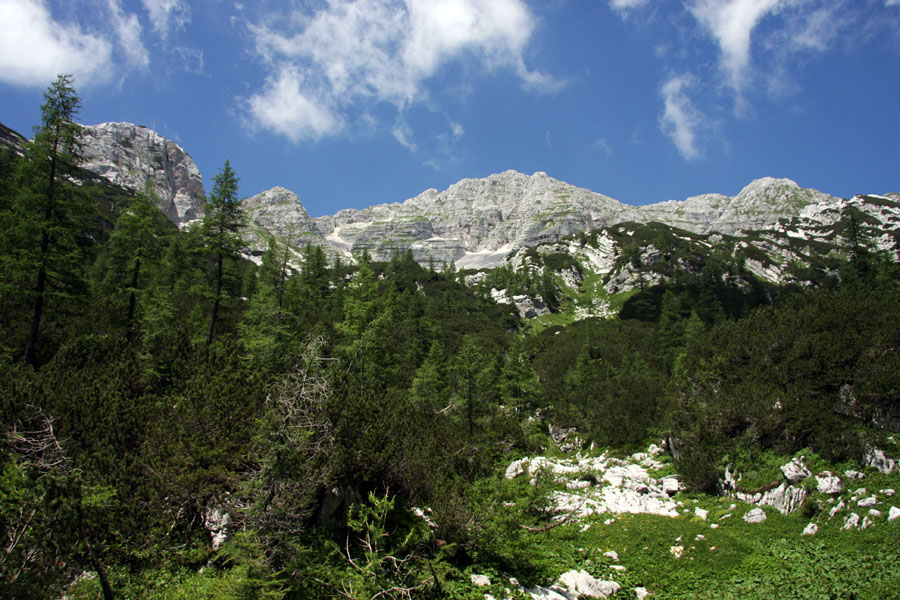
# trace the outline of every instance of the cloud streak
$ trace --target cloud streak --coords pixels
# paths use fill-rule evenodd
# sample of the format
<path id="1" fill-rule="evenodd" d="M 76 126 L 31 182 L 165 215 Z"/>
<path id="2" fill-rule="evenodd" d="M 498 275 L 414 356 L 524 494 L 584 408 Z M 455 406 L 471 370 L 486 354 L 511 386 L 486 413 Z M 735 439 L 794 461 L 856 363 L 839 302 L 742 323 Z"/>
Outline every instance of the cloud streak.
<path id="1" fill-rule="evenodd" d="M 612 9 L 623 16 L 634 10 L 647 6 L 648 0 L 610 0 L 609 4 Z"/>
<path id="2" fill-rule="evenodd" d="M 693 84 L 692 78 L 684 74 L 670 78 L 662 87 L 660 93 L 663 100 L 664 108 L 663 114 L 660 118 L 660 128 L 663 133 L 672 140 L 682 157 L 688 160 L 693 160 L 700 157 L 700 153 L 697 143 L 697 133 L 705 119 L 704 115 L 696 109 L 687 93 Z"/>
<path id="3" fill-rule="evenodd" d="M 515 73 L 525 87 L 536 89 L 553 89 L 554 79 L 527 68 L 524 55 L 537 22 L 522 0 L 449 0 L 439 3 L 427 0 L 332 0 L 313 14 L 295 11 L 277 24 L 264 22 L 250 26 L 257 52 L 269 72 L 264 85 L 246 101 L 249 117 L 257 126 L 285 136 L 294 141 L 318 138 L 343 131 L 356 113 L 368 115 L 380 104 L 390 104 L 400 115 L 411 105 L 429 101 L 428 81 L 452 63 L 487 70 L 508 69 Z M 400 144 L 415 149 L 411 130 L 391 131 Z"/>
<path id="4" fill-rule="evenodd" d="M 150 59 L 148 51 L 141 40 L 142 28 L 136 14 L 125 14 L 118 0 L 107 0 L 107 6 L 118 44 L 123 51 L 129 65 L 138 68 L 145 68 L 149 66 Z"/>
<path id="5" fill-rule="evenodd" d="M 184 0 L 141 0 L 149 18 L 153 28 L 165 41 L 173 30 L 183 29 L 190 20 L 190 10 Z"/>
<path id="6" fill-rule="evenodd" d="M 761 20 L 784 4 L 784 0 L 693 0 L 688 7 L 689 11 L 717 42 L 721 54 L 720 65 L 726 77 L 727 82 L 734 92 L 740 95 L 744 87 L 751 54 L 751 33 Z"/>

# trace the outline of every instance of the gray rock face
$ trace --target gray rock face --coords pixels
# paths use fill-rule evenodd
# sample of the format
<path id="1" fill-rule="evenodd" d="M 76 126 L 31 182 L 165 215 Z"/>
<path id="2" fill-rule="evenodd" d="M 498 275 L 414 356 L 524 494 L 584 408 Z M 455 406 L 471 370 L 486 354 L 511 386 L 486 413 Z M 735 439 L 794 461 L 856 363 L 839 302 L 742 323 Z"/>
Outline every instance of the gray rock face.
<path id="1" fill-rule="evenodd" d="M 334 215 L 315 219 L 318 229 L 329 244 L 348 255 L 366 248 L 376 260 L 386 260 L 395 252 L 410 249 L 419 263 L 455 263 L 458 268 L 481 268 L 497 266 L 512 252 L 522 248 L 556 241 L 568 235 L 626 221 L 648 222 L 657 221 L 699 233 L 714 231 L 731 234 L 743 229 L 757 229 L 774 226 L 780 218 L 797 215 L 802 207 L 813 202 L 828 201 L 831 197 L 818 191 L 802 189 L 791 180 L 766 178 L 754 181 L 733 198 L 717 194 L 698 196 L 682 202 L 672 201 L 641 207 L 629 206 L 603 195 L 559 181 L 542 172 L 528 176 L 514 170 L 478 179 L 464 179 L 442 192 L 432 189 L 402 203 L 384 204 L 360 210 L 343 210 Z"/>
<path id="2" fill-rule="evenodd" d="M 745 265 L 750 272 L 770 281 L 782 281 L 789 265 L 804 260 L 796 240 L 831 240 L 833 226 L 846 208 L 858 208 L 879 222 L 870 227 L 877 235 L 877 248 L 900 251 L 900 195 L 866 196 L 843 200 L 799 185 L 788 179 L 761 178 L 750 183 L 735 196 L 708 194 L 638 207 L 626 205 L 612 198 L 557 180 L 540 171 L 529 176 L 512 170 L 478 179 L 465 179 L 442 191 L 431 189 L 401 203 L 382 204 L 359 210 L 346 208 L 333 215 L 311 219 L 295 194 L 278 186 L 244 201 L 251 219 L 248 230 L 249 255 L 262 253 L 268 232 L 284 239 L 290 231 L 294 248 L 310 243 L 323 247 L 328 255 L 349 258 L 367 249 L 375 260 L 387 260 L 394 254 L 409 251 L 420 264 L 454 264 L 458 268 L 478 269 L 499 266 L 519 249 L 541 245 L 572 246 L 571 241 L 557 242 L 567 236 L 629 221 L 647 223 L 655 221 L 698 234 L 740 235 L 753 229 L 755 237 L 737 238 L 735 250 L 751 245 L 760 250 L 768 259 L 747 258 Z M 179 145 L 146 128 L 127 123 L 108 123 L 85 127 L 85 168 L 117 184 L 140 192 L 148 182 L 160 198 L 160 209 L 178 225 L 201 217 L 204 194 L 201 175 L 193 161 Z M 595 273 L 608 274 L 619 249 L 610 239 L 602 238 L 597 249 L 583 246 L 581 263 Z M 607 278 L 607 293 L 619 293 L 633 288 L 639 279 L 626 267 Z M 640 257 L 645 266 L 662 255 L 648 246 Z M 638 283 L 653 285 L 646 277 Z"/>
<path id="3" fill-rule="evenodd" d="M 477 268 L 498 265 L 512 250 L 551 241 L 577 232 L 638 216 L 636 210 L 605 196 L 564 183 L 539 172 L 530 177 L 512 170 L 482 179 L 464 179 L 442 192 L 432 189 L 402 203 L 384 204 L 360 210 L 343 210 L 334 215 L 315 219 L 319 228 L 331 242 L 337 242 L 350 253 L 366 248 L 376 260 L 387 260 L 394 251 L 410 248 L 419 262 L 451 263 Z"/>
<path id="4" fill-rule="evenodd" d="M 247 199 L 242 202 L 248 221 L 245 236 L 251 256 L 259 256 L 267 249 L 267 238 L 271 235 L 294 248 L 299 248 L 309 244 L 321 246 L 326 249 L 330 248 L 314 222 L 302 205 L 299 196 L 282 187 L 275 187 L 271 189 Z M 331 254 L 339 253 L 332 250 Z"/>
<path id="5" fill-rule="evenodd" d="M 683 202 L 671 201 L 645 206 L 641 210 L 648 218 L 698 233 L 716 232 L 731 235 L 741 230 L 757 230 L 771 228 L 780 218 L 797 215 L 802 208 L 810 204 L 832 201 L 832 197 L 816 190 L 802 188 L 792 180 L 767 177 L 752 181 L 736 196 L 730 197 L 719 194 L 706 194 L 689 198 Z"/>
<path id="6" fill-rule="evenodd" d="M 105 178 L 114 184 L 136 191 L 144 191 L 147 182 L 159 197 L 159 207 L 169 219 L 178 224 L 202 217 L 202 208 L 205 198 L 202 178 L 192 158 L 175 142 L 164 138 L 154 131 L 129 123 L 104 123 L 97 125 L 84 127 L 84 159 L 81 166 Z"/>

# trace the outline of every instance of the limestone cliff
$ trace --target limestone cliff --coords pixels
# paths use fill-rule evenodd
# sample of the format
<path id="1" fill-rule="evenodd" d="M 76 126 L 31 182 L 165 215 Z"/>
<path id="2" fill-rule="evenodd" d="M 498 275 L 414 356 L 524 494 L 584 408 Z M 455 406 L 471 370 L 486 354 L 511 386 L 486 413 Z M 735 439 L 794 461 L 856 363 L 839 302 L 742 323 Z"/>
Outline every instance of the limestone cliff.
<path id="1" fill-rule="evenodd" d="M 419 263 L 453 263 L 459 268 L 479 268 L 496 266 L 518 249 L 556 241 L 573 234 L 629 221 L 644 223 L 655 221 L 700 234 L 715 232 L 732 235 L 744 230 L 756 230 L 774 227 L 781 218 L 797 216 L 805 205 L 837 201 L 826 194 L 801 187 L 791 180 L 766 178 L 753 181 L 734 197 L 712 194 L 640 207 L 629 206 L 609 197 L 559 181 L 542 172 L 531 175 L 509 171 L 480 179 L 465 179 L 440 192 L 432 189 L 401 203 L 377 205 L 360 210 L 350 209 L 304 222 L 309 239 L 321 239 L 331 252 L 350 256 L 365 249 L 377 260 L 387 260 L 395 253 L 410 250 Z M 249 200 L 257 207 L 267 204 L 265 198 L 282 197 L 271 190 Z"/>
<path id="2" fill-rule="evenodd" d="M 147 182 L 159 198 L 159 207 L 167 217 L 175 223 L 180 224 L 202 217 L 202 208 L 205 196 L 201 174 L 192 158 L 176 143 L 147 128 L 129 123 L 103 123 L 98 125 L 84 126 L 83 167 L 122 187 L 136 191 L 143 191 Z"/>

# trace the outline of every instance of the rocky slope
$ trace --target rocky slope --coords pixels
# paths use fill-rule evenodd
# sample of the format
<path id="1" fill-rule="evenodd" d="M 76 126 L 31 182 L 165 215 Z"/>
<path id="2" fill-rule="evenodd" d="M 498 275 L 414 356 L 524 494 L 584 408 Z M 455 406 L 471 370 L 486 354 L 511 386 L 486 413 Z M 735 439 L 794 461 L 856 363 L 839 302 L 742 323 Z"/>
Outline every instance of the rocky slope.
<path id="1" fill-rule="evenodd" d="M 419 263 L 454 263 L 457 268 L 483 268 L 496 266 L 518 249 L 556 241 L 576 233 L 628 221 L 643 223 L 657 221 L 693 232 L 734 234 L 741 230 L 771 227 L 781 218 L 797 215 L 801 208 L 810 204 L 833 201 L 827 194 L 802 188 L 791 180 L 766 178 L 754 181 L 733 198 L 716 193 L 694 197 L 682 202 L 672 201 L 641 207 L 629 206 L 609 197 L 559 181 L 542 172 L 531 175 L 509 171 L 480 179 L 465 179 L 441 192 L 431 189 L 405 202 L 372 206 L 361 210 L 348 209 L 331 216 L 317 217 L 306 231 L 310 238 L 321 238 L 329 250 L 351 257 L 365 248 L 377 260 L 387 260 L 395 253 L 410 250 Z M 266 198 L 281 198 L 281 193 L 270 191 L 250 199 L 253 213 L 265 210 Z M 305 212 L 299 204 L 296 209 L 298 219 L 306 223 Z"/>
<path id="2" fill-rule="evenodd" d="M 836 276 L 839 263 L 861 249 L 871 252 L 884 252 L 896 261 L 900 258 L 900 193 L 882 196 L 862 195 L 847 199 L 826 198 L 803 207 L 796 216 L 780 218 L 774 225 L 756 230 L 742 230 L 733 236 L 717 232 L 697 233 L 658 223 L 627 222 L 597 229 L 590 234 L 578 234 L 559 241 L 521 249 L 507 256 L 503 263 L 517 273 L 529 273 L 533 280 L 539 279 L 546 268 L 550 269 L 560 297 L 568 299 L 570 305 L 561 309 L 575 320 L 591 317 L 608 317 L 615 313 L 610 304 L 611 299 L 639 288 L 644 289 L 667 280 L 697 276 L 713 256 L 739 266 L 740 274 L 729 275 L 739 287 L 748 287 L 751 277 L 774 284 L 792 284 L 807 287 L 819 285 L 824 278 Z M 464 277 L 468 284 L 480 287 L 496 301 L 515 305 L 522 318 L 540 317 L 549 312 L 539 296 L 525 294 L 520 290 L 493 287 L 495 280 L 486 270 Z"/>
<path id="3" fill-rule="evenodd" d="M 248 255 L 259 255 L 265 248 L 268 233 L 286 240 L 296 249 L 309 242 L 323 247 L 329 255 L 351 259 L 365 249 L 378 261 L 409 250 L 420 264 L 453 264 L 458 268 L 484 269 L 501 265 L 522 248 L 561 243 L 574 234 L 611 227 L 628 222 L 643 224 L 654 222 L 695 235 L 710 236 L 696 242 L 709 245 L 730 238 L 732 247 L 761 248 L 748 266 L 761 276 L 774 281 L 781 279 L 786 263 L 805 258 L 799 246 L 810 246 L 817 240 L 832 240 L 837 222 L 850 205 L 871 215 L 863 225 L 881 227 L 879 247 L 897 249 L 896 196 L 868 196 L 845 200 L 803 187 L 788 179 L 761 178 L 752 182 L 733 197 L 713 193 L 638 207 L 626 205 L 610 197 L 557 180 L 540 171 L 529 176 L 512 170 L 479 179 L 465 179 L 442 191 L 431 189 L 401 203 L 382 204 L 359 210 L 347 209 L 330 216 L 311 218 L 296 194 L 278 186 L 244 201 L 248 214 Z M 84 168 L 115 184 L 139 192 L 148 184 L 159 197 L 159 208 L 177 225 L 202 217 L 204 194 L 202 178 L 192 158 L 176 143 L 147 128 L 128 123 L 106 123 L 85 127 Z M 589 257 L 608 275 L 622 249 L 609 243 Z M 628 274 L 614 273 L 611 292 L 628 290 Z M 17 145 L 24 139 L 5 127 L 0 130 L 6 143 Z M 650 246 L 644 248 L 645 260 L 653 261 L 659 251 Z"/>
<path id="4" fill-rule="evenodd" d="M 176 143 L 147 128 L 129 123 L 103 123 L 84 127 L 83 167 L 122 187 L 136 191 L 143 191 L 148 183 L 159 198 L 159 207 L 168 218 L 178 225 L 201 217 L 205 194 L 201 175 L 192 158 Z"/>

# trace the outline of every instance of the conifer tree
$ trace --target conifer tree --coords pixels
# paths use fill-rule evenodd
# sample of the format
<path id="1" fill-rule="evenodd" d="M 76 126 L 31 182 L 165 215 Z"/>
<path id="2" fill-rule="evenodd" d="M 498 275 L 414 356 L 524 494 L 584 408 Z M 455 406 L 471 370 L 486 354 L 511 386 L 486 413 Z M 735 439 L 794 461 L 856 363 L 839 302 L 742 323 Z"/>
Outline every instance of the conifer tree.
<path id="1" fill-rule="evenodd" d="M 21 246 L 15 254 L 5 256 L 13 264 L 3 265 L 27 274 L 26 284 L 32 305 L 29 330 L 24 353 L 25 363 L 36 363 L 40 329 L 48 296 L 66 297 L 78 291 L 82 279 L 77 272 L 82 254 L 75 237 L 80 233 L 79 220 L 85 216 L 86 210 L 83 194 L 65 178 L 76 167 L 81 153 L 80 128 L 74 121 L 80 107 L 80 101 L 72 83 L 72 75 L 59 75 L 46 91 L 41 109 L 41 125 L 36 129 L 34 140 L 27 145 L 23 181 L 13 207 L 13 217 Z"/>
<path id="2" fill-rule="evenodd" d="M 504 404 L 513 408 L 517 416 L 521 410 L 532 406 L 537 403 L 540 391 L 540 383 L 534 370 L 528 360 L 522 338 L 514 337 L 508 352 L 500 374 L 499 390 L 501 399 Z"/>
<path id="3" fill-rule="evenodd" d="M 215 270 L 212 283 L 214 290 L 212 297 L 213 302 L 206 339 L 206 347 L 210 346 L 213 339 L 223 298 L 227 291 L 224 286 L 226 261 L 236 261 L 244 244 L 240 231 L 245 221 L 245 215 L 238 197 L 238 178 L 227 159 L 222 169 L 214 178 L 214 185 L 205 207 L 205 214 L 201 228 L 206 248 L 215 257 Z"/>
<path id="4" fill-rule="evenodd" d="M 417 372 L 411 386 L 411 393 L 413 401 L 417 406 L 427 410 L 439 412 L 446 408 L 449 395 L 449 376 L 447 372 L 447 358 L 440 340 L 434 340 L 431 345 L 427 356 Z"/>
<path id="5" fill-rule="evenodd" d="M 162 256 L 166 234 L 165 217 L 155 204 L 153 192 L 149 188 L 142 194 L 138 194 L 120 216 L 109 239 L 108 256 L 109 269 L 105 276 L 105 283 L 114 285 L 127 293 L 128 303 L 125 319 L 126 336 L 130 342 L 133 338 L 138 307 L 138 298 L 143 295 L 149 266 L 159 262 Z"/>

